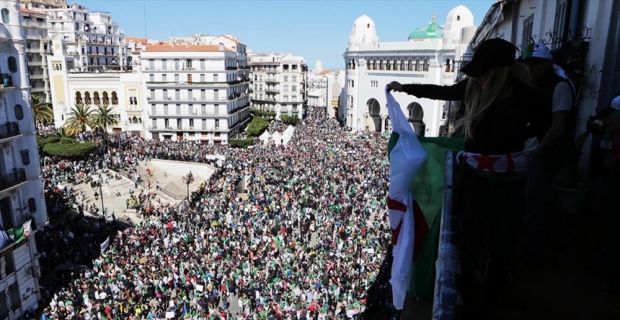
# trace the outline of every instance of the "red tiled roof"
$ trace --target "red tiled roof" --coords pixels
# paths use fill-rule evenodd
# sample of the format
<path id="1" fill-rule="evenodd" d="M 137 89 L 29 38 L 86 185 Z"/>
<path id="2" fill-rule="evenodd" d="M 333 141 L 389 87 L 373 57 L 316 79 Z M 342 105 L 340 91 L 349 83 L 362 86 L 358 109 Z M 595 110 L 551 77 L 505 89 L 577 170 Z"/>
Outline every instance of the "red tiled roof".
<path id="1" fill-rule="evenodd" d="M 21 8 L 20 11 L 22 13 L 37 14 L 41 15 L 45 15 L 45 13 L 40 11 L 33 10 L 31 9 Z"/>
<path id="2" fill-rule="evenodd" d="M 147 38 L 131 37 L 125 37 L 125 41 L 128 42 L 132 41 L 130 42 L 140 43 L 144 45 L 148 44 L 148 40 Z"/>
<path id="3" fill-rule="evenodd" d="M 145 51 L 150 52 L 201 52 L 216 51 L 220 51 L 219 46 L 213 45 L 174 45 L 174 46 L 167 44 L 159 44 L 155 45 L 146 45 Z M 229 48 L 224 48 L 223 52 L 224 51 L 232 52 Z"/>

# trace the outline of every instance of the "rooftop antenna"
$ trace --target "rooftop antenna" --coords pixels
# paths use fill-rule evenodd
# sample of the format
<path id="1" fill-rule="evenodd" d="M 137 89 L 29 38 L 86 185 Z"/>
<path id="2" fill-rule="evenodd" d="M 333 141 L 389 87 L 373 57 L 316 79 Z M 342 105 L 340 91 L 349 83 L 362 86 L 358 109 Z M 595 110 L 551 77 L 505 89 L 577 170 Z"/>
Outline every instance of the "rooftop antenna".
<path id="1" fill-rule="evenodd" d="M 145 37 L 148 41 L 147 25 L 147 21 L 146 8 L 146 4 L 144 1 L 143 5 L 144 19 L 145 36 Z"/>

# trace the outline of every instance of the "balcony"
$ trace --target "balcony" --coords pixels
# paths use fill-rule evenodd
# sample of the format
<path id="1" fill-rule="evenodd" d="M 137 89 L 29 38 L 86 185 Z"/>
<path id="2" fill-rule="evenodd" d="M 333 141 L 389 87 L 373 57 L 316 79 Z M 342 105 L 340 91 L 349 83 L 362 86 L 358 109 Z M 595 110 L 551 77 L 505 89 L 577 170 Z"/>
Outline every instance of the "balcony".
<path id="1" fill-rule="evenodd" d="M 263 80 L 268 83 L 279 83 L 280 81 L 281 80 L 271 78 Z"/>
<path id="2" fill-rule="evenodd" d="M 20 135 L 20 133 L 19 126 L 17 122 L 7 122 L 5 123 L 0 125 L 0 141 L 13 137 Z"/>
<path id="3" fill-rule="evenodd" d="M 234 66 L 229 66 L 224 69 L 228 70 L 238 70 L 238 67 Z"/>
<path id="4" fill-rule="evenodd" d="M 229 130 L 226 128 L 224 128 L 220 126 L 219 127 L 203 126 L 151 126 L 150 125 L 149 130 L 154 131 L 195 131 L 218 132 L 226 132 Z"/>
<path id="5" fill-rule="evenodd" d="M 149 111 L 147 115 L 151 117 L 166 118 L 176 118 L 180 117 L 185 118 L 191 117 L 192 118 L 222 118 L 228 116 L 228 114 L 223 114 L 212 112 L 208 112 L 204 113 L 200 112 L 195 112 L 191 113 L 185 112 L 169 114 L 164 114 L 164 112 L 155 112 Z"/>
<path id="6" fill-rule="evenodd" d="M 0 88 L 10 88 L 14 87 L 12 79 L 12 75 L 9 73 L 4 73 L 0 74 Z"/>
<path id="7" fill-rule="evenodd" d="M 0 192 L 5 191 L 14 187 L 18 186 L 18 185 L 27 181 L 25 169 L 18 168 L 14 168 L 13 171 L 1 177 L 0 178 Z"/>
<path id="8" fill-rule="evenodd" d="M 29 75 L 30 80 L 43 80 L 44 78 L 43 74 L 33 74 Z"/>

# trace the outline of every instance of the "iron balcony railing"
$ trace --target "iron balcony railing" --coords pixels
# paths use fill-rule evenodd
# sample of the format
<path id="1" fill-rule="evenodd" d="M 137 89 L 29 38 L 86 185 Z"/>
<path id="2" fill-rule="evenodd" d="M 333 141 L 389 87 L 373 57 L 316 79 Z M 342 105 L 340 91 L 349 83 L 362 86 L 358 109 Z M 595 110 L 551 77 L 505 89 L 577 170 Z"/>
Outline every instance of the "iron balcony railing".
<path id="1" fill-rule="evenodd" d="M 3 191 L 7 189 L 15 186 L 19 184 L 27 181 L 25 169 L 18 168 L 14 168 L 13 171 L 1 177 L 0 178 L 0 191 Z"/>
<path id="2" fill-rule="evenodd" d="M 441 217 L 440 233 L 436 275 L 433 305 L 433 320 L 454 320 L 458 319 L 458 306 L 459 287 L 457 281 L 460 269 L 459 263 L 458 239 L 460 220 L 458 214 L 453 208 L 453 202 L 455 194 L 455 177 L 457 161 L 456 156 L 457 152 L 447 151 L 446 156 L 444 182 L 444 193 Z"/>
<path id="3" fill-rule="evenodd" d="M 16 136 L 20 134 L 20 132 L 19 127 L 17 122 L 7 122 L 5 123 L 0 125 L 0 139 L 4 139 Z"/>

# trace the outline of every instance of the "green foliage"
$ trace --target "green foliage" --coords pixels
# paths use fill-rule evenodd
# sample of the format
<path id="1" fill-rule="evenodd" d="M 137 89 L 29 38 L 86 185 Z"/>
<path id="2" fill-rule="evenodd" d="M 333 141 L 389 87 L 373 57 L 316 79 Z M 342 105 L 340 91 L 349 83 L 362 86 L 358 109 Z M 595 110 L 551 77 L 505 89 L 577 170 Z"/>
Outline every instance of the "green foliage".
<path id="1" fill-rule="evenodd" d="M 271 111 L 264 111 L 254 108 L 248 108 L 250 109 L 250 113 L 256 116 L 263 117 L 275 117 L 276 115 L 276 113 Z"/>
<path id="2" fill-rule="evenodd" d="M 37 136 L 37 142 L 39 146 L 39 147 L 43 148 L 46 145 L 52 143 L 59 143 L 61 139 L 59 136 Z"/>
<path id="3" fill-rule="evenodd" d="M 43 152 L 47 155 L 56 156 L 66 158 L 81 158 L 86 157 L 93 153 L 97 148 L 94 142 L 90 141 L 84 142 L 79 142 L 75 140 L 71 141 L 64 139 L 59 143 L 50 143 L 46 144 L 43 148 Z"/>
<path id="4" fill-rule="evenodd" d="M 299 118 L 295 116 L 281 115 L 280 118 L 281 121 L 286 124 L 295 126 L 299 125 L 300 121 L 300 119 Z"/>
<path id="5" fill-rule="evenodd" d="M 231 147 L 241 148 L 245 148 L 253 144 L 254 139 L 252 138 L 248 138 L 246 139 L 229 139 L 228 142 Z"/>
<path id="6" fill-rule="evenodd" d="M 269 123 L 269 120 L 259 117 L 254 117 L 250 123 L 248 124 L 246 134 L 252 137 L 257 137 L 261 135 L 268 127 Z"/>

